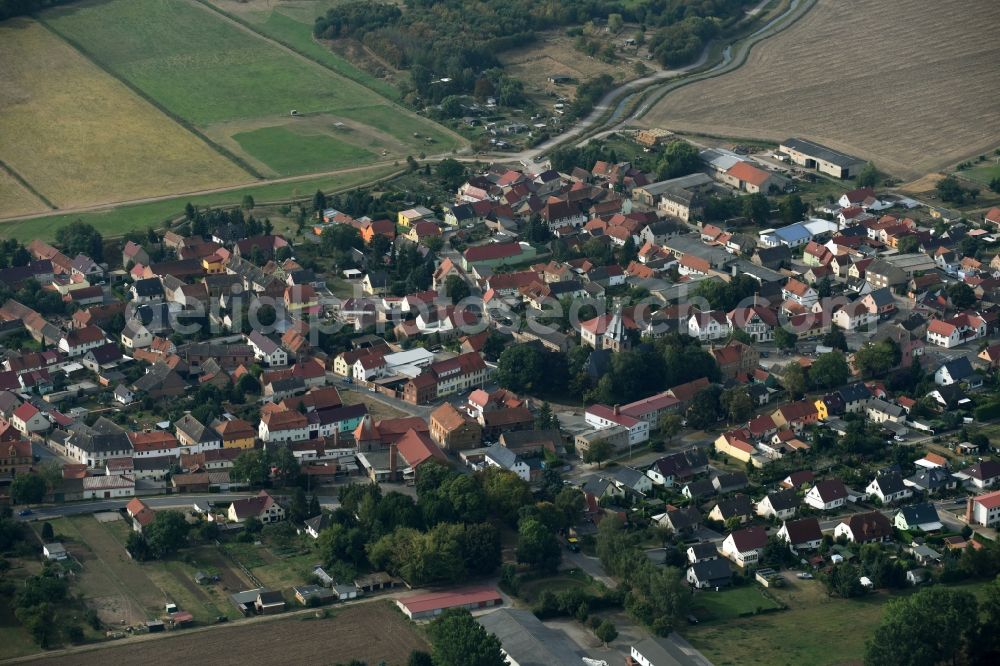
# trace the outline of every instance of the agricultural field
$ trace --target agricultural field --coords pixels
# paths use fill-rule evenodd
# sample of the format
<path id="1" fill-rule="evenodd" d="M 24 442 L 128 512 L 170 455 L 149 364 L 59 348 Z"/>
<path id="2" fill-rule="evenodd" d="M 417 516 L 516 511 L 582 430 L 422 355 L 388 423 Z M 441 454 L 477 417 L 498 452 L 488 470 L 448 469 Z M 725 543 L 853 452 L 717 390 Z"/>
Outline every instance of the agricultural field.
<path id="1" fill-rule="evenodd" d="M 403 117 L 410 114 L 369 89 L 343 77 L 327 67 L 263 37 L 212 8 L 191 0 L 106 0 L 55 9 L 44 16 L 47 23 L 101 65 L 142 92 L 171 113 L 194 126 L 219 145 L 223 145 L 263 176 L 304 174 L 388 158 L 400 158 L 431 145 L 436 151 L 448 151 L 458 142 L 428 121 L 411 117 L 420 129 L 411 133 L 405 122 L 388 134 L 366 131 L 366 125 L 354 123 L 342 131 L 341 113 L 352 112 L 363 119 L 371 108 Z M 270 129 L 260 138 L 252 133 Z"/>
<path id="2" fill-rule="evenodd" d="M 0 159 L 57 207 L 75 207 L 250 182 L 251 176 L 81 55 L 68 44 L 34 20 L 18 19 L 0 23 L 0 120 Z M 48 210 L 47 206 L 5 172 L 0 175 L 0 218 Z"/>
<path id="3" fill-rule="evenodd" d="M 210 662 L 214 666 L 244 666 L 248 663 L 285 663 L 326 665 L 358 659 L 370 663 L 405 664 L 412 650 L 429 651 L 428 644 L 415 627 L 389 601 L 376 601 L 295 617 L 267 616 L 248 623 L 223 625 L 204 632 L 178 632 L 153 639 L 159 649 L 152 649 L 148 641 L 111 645 L 98 649 L 44 658 L 46 666 L 103 666 L 110 661 L 117 663 L 142 663 L 151 666 L 173 666 L 178 663 L 201 664 Z"/>
<path id="4" fill-rule="evenodd" d="M 667 95 L 641 120 L 644 125 L 727 136 L 781 140 L 797 134 L 875 162 L 879 168 L 901 178 L 915 178 L 994 149 L 1000 136 L 1000 115 L 990 101 L 1000 85 L 1000 47 L 994 38 L 994 28 L 1000 20 L 1000 4 L 987 0 L 944 0 L 932 4 L 916 0 L 889 0 L 875 3 L 862 0 L 822 0 L 792 27 L 755 47 L 742 67 L 723 76 L 693 83 Z"/>
<path id="5" fill-rule="evenodd" d="M 199 206 L 238 206 L 245 195 L 250 195 L 260 204 L 267 202 L 283 202 L 308 199 L 318 189 L 328 193 L 343 191 L 399 172 L 402 168 L 391 164 L 346 170 L 336 175 L 274 183 L 267 183 L 206 194 L 179 197 L 92 211 L 67 214 L 56 213 L 42 217 L 0 222 L 0 237 L 13 238 L 27 242 L 36 238 L 52 241 L 58 229 L 80 219 L 92 225 L 106 237 L 120 236 L 132 229 L 160 228 L 167 222 L 182 215 L 187 201 Z M 261 217 L 263 213 L 271 216 L 276 229 L 287 231 L 292 226 L 289 222 L 283 225 L 280 218 L 265 209 L 254 213 Z"/>
<path id="6" fill-rule="evenodd" d="M 210 4 L 233 18 L 251 25 L 253 29 L 319 62 L 347 78 L 373 90 L 379 94 L 391 100 L 399 99 L 399 92 L 389 77 L 377 77 L 355 66 L 352 61 L 334 52 L 329 43 L 321 43 L 313 38 L 312 29 L 315 18 L 325 13 L 331 7 L 341 4 L 344 0 L 283 0 L 277 3 L 270 0 L 198 0 Z"/>
<path id="7" fill-rule="evenodd" d="M 47 205 L 27 189 L 10 174 L 0 167 L 0 215 L 11 215 L 28 214 L 48 209 Z"/>

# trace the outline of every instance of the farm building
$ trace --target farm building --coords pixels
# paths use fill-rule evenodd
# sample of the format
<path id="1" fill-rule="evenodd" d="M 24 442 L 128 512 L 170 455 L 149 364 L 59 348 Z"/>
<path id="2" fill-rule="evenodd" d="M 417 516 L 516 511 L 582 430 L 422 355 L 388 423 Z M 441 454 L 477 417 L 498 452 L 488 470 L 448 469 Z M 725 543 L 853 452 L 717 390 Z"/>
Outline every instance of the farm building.
<path id="1" fill-rule="evenodd" d="M 470 587 L 451 591 L 422 594 L 396 600 L 399 608 L 412 620 L 432 619 L 446 610 L 454 608 L 464 608 L 471 611 L 501 605 L 503 601 L 498 592 L 490 587 Z"/>
<path id="2" fill-rule="evenodd" d="M 478 623 L 501 641 L 501 647 L 509 662 L 521 666 L 575 666 L 581 663 L 582 655 L 574 643 L 561 631 L 547 627 L 528 610 L 512 609 L 502 609 L 477 618 Z"/>
<path id="3" fill-rule="evenodd" d="M 856 176 L 866 165 L 865 161 L 804 139 L 790 138 L 780 144 L 780 151 L 788 155 L 792 162 L 810 169 L 814 169 L 837 178 L 846 179 Z"/>

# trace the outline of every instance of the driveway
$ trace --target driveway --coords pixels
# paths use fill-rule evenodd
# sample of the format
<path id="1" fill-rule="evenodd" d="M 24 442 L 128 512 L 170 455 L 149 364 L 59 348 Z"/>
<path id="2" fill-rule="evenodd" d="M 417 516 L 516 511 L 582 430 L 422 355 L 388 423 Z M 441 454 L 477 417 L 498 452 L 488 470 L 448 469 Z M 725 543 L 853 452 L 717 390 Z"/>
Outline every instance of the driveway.
<path id="1" fill-rule="evenodd" d="M 616 581 L 607 574 L 598 558 L 586 555 L 581 552 L 573 552 L 563 549 L 563 560 L 565 564 L 573 566 L 582 570 L 596 580 L 598 580 L 610 589 L 615 589 L 618 585 Z"/>

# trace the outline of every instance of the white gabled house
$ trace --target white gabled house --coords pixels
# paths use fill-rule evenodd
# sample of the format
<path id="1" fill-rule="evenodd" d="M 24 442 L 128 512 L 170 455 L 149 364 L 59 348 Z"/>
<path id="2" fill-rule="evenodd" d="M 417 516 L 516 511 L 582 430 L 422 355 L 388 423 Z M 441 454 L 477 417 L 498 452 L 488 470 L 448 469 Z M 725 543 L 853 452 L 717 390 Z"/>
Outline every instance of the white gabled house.
<path id="1" fill-rule="evenodd" d="M 766 531 L 761 527 L 755 525 L 738 530 L 727 536 L 722 545 L 721 552 L 732 561 L 742 568 L 755 566 L 767 543 L 768 537 Z"/>
<path id="2" fill-rule="evenodd" d="M 805 497 L 805 503 L 810 506 L 819 510 L 827 511 L 839 508 L 845 505 L 847 498 L 847 489 L 841 481 L 837 480 L 824 480 L 816 483 L 807 493 Z"/>

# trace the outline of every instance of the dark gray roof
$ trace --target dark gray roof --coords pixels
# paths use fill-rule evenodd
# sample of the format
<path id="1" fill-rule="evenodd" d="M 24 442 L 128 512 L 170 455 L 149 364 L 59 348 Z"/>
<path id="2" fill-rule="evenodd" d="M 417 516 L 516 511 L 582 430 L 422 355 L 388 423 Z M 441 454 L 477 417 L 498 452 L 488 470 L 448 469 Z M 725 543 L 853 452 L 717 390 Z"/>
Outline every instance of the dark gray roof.
<path id="1" fill-rule="evenodd" d="M 731 579 L 732 573 L 727 560 L 720 558 L 707 560 L 695 563 L 690 566 L 698 580 L 703 582 L 710 581 L 718 581 Z M 658 665 L 659 662 L 652 662 Z"/>
<path id="2" fill-rule="evenodd" d="M 713 480 L 713 485 L 720 493 L 724 493 L 744 488 L 748 485 L 748 476 L 743 472 L 733 472 L 719 475 Z"/>
<path id="3" fill-rule="evenodd" d="M 716 490 L 711 480 L 707 479 L 703 479 L 689 483 L 685 486 L 692 497 L 696 498 L 714 494 Z"/>
<path id="4" fill-rule="evenodd" d="M 800 502 L 795 489 L 787 489 L 777 492 L 768 494 L 769 502 L 775 511 L 781 511 L 791 509 L 797 507 Z"/>
<path id="5" fill-rule="evenodd" d="M 935 490 L 944 487 L 952 481 L 951 473 L 944 469 L 938 468 L 920 470 L 906 480 L 911 484 L 923 490 Z"/>
<path id="6" fill-rule="evenodd" d="M 905 488 L 902 477 L 898 473 L 880 474 L 875 480 L 878 486 L 884 495 L 897 493 L 903 491 Z"/>
<path id="7" fill-rule="evenodd" d="M 477 618 L 478 622 L 490 633 L 495 635 L 500 641 L 503 649 L 519 666 L 579 666 L 582 662 L 583 653 L 568 638 L 563 632 L 546 627 L 534 614 L 527 610 L 504 608 Z"/>
<path id="8" fill-rule="evenodd" d="M 716 557 L 718 556 L 718 551 L 716 546 L 711 542 L 704 542 L 693 544 L 690 548 L 696 558 L 700 559 Z"/>
<path id="9" fill-rule="evenodd" d="M 164 293 L 162 284 L 159 278 L 138 279 L 133 285 L 133 287 L 137 296 L 150 298 L 158 296 L 163 296 Z"/>
<path id="10" fill-rule="evenodd" d="M 721 513 L 723 520 L 727 520 L 733 517 L 739 517 L 750 516 L 752 513 L 752 506 L 749 497 L 743 494 L 738 494 L 728 498 L 724 499 L 718 502 L 717 507 Z"/>
<path id="11" fill-rule="evenodd" d="M 904 517 L 908 526 L 913 526 L 940 522 L 936 508 L 929 502 L 920 503 L 900 508 L 900 512 Z"/>
<path id="12" fill-rule="evenodd" d="M 972 366 L 967 356 L 961 356 L 944 363 L 940 368 L 946 369 L 953 381 L 960 381 L 968 377 L 974 373 Z"/>
<path id="13" fill-rule="evenodd" d="M 101 415 L 93 425 L 89 427 L 83 425 L 70 435 L 70 442 L 87 453 L 102 453 L 116 451 L 128 450 L 132 448 L 126 432 L 123 428 Z"/>
<path id="14" fill-rule="evenodd" d="M 198 443 L 213 442 L 221 439 L 215 431 L 209 427 L 203 424 L 190 414 L 186 414 L 175 423 L 177 430 L 189 436 L 194 442 Z"/>
<path id="15" fill-rule="evenodd" d="M 847 167 L 860 163 L 860 159 L 832 149 L 822 145 L 805 139 L 797 138 L 789 138 L 780 144 L 788 147 L 817 159 L 825 161 L 841 167 Z"/>
<path id="16" fill-rule="evenodd" d="M 858 402 L 856 401 L 866 400 L 871 398 L 871 392 L 863 383 L 858 382 L 841 388 L 838 392 L 845 403 Z"/>

